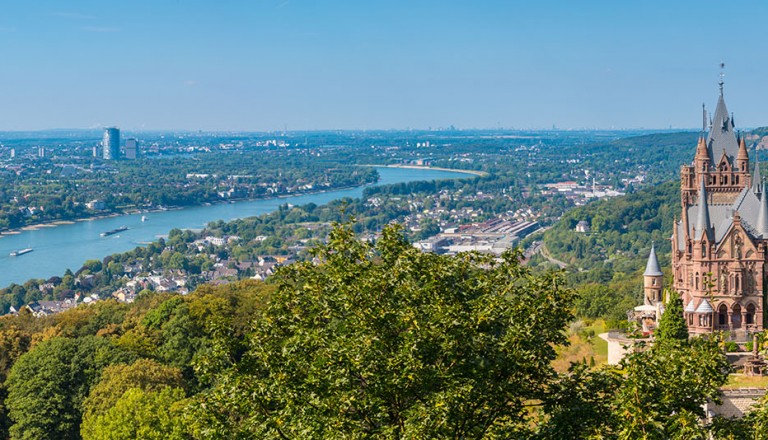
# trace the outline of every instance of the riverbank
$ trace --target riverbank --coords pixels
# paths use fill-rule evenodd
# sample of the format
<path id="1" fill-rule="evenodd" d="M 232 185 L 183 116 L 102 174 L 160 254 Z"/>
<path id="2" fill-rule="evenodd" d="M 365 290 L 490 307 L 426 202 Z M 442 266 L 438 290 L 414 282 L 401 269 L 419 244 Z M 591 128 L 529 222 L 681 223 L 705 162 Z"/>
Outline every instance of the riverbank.
<path id="1" fill-rule="evenodd" d="M 307 191 L 284 194 L 269 197 L 249 198 L 236 198 L 206 202 L 200 204 L 146 209 L 148 210 L 132 209 L 117 213 L 112 213 L 96 215 L 68 220 L 56 220 L 30 224 L 17 228 L 0 231 L 0 237 L 8 235 L 17 235 L 27 231 L 34 231 L 43 228 L 52 228 L 57 226 L 71 224 L 75 222 L 85 222 L 127 215 L 167 211 L 172 210 L 180 210 L 202 206 L 264 200 L 273 200 L 304 196 L 357 188 L 379 183 L 375 182 L 368 182 L 358 185 L 324 188 L 313 191 Z M 454 169 L 438 167 L 393 164 L 389 165 L 365 164 L 359 166 L 383 168 L 412 169 L 462 173 L 483 177 L 489 174 L 481 171 Z"/>
<path id="2" fill-rule="evenodd" d="M 0 287 L 13 283 L 21 284 L 32 278 L 45 279 L 51 276 L 61 276 L 67 268 L 75 270 L 89 259 L 100 259 L 112 254 L 126 252 L 156 240 L 173 229 L 201 229 L 211 222 L 222 220 L 226 222 L 247 217 L 257 216 L 273 212 L 286 203 L 299 206 L 311 203 L 320 206 L 339 199 L 361 197 L 364 189 L 372 185 L 366 185 L 352 189 L 328 191 L 325 187 L 313 195 L 307 195 L 212 204 L 208 206 L 192 206 L 179 210 L 146 213 L 147 221 L 142 222 L 140 213 L 123 216 L 111 216 L 90 221 L 78 221 L 73 224 L 42 228 L 17 234 L 7 235 L 0 240 L 0 258 L 6 270 L 0 273 Z M 380 178 L 375 185 L 385 185 L 421 181 L 466 178 L 468 174 L 431 170 L 403 169 L 379 167 Z M 34 252 L 29 258 L 17 259 L 7 256 L 11 250 L 34 248 Z M 124 226 L 129 227 L 126 231 L 107 237 L 101 237 L 100 233 L 118 228 Z"/>
<path id="3" fill-rule="evenodd" d="M 456 169 L 437 167 L 414 165 L 395 164 L 385 165 L 367 164 L 358 166 L 391 168 L 410 169 L 430 170 L 461 173 L 475 175 L 475 176 L 484 177 L 488 175 L 488 173 L 483 171 Z"/>
<path id="4" fill-rule="evenodd" d="M 320 194 L 333 191 L 338 191 L 357 188 L 378 183 L 376 182 L 367 182 L 360 185 L 334 187 L 321 189 L 314 191 L 305 191 L 279 195 L 268 197 L 246 198 L 235 198 L 205 202 L 200 204 L 180 206 L 172 206 L 159 208 L 139 209 L 132 209 L 121 212 L 116 212 L 85 217 L 68 220 L 62 220 L 48 221 L 30 224 L 17 228 L 8 229 L 0 232 L 0 238 L 7 235 L 17 235 L 27 231 L 34 231 L 46 228 L 51 228 L 63 225 L 73 224 L 77 222 L 85 222 L 123 216 L 179 210 L 203 206 L 265 200 L 276 200 L 301 196 Z"/>

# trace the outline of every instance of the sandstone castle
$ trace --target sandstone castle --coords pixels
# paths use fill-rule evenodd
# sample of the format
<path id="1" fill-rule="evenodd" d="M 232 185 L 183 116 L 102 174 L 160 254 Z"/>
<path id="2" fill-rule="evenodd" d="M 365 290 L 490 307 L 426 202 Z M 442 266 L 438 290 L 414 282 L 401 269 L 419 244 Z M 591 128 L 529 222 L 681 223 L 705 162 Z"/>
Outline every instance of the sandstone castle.
<path id="1" fill-rule="evenodd" d="M 755 160 L 754 172 L 750 172 L 750 159 L 744 137 L 736 133 L 733 115 L 728 113 L 723 94 L 723 83 L 721 79 L 719 97 L 714 114 L 709 121 L 708 134 L 700 136 L 692 164 L 681 167 L 681 218 L 676 220 L 671 239 L 673 286 L 668 286 L 682 296 L 686 321 L 690 336 L 726 330 L 734 339 L 744 340 L 752 333 L 762 331 L 764 324 L 764 308 L 766 301 L 768 246 L 768 195 L 761 181 L 759 166 Z M 644 305 L 637 308 L 657 315 L 663 311 L 663 276 L 653 247 L 644 274 Z"/>

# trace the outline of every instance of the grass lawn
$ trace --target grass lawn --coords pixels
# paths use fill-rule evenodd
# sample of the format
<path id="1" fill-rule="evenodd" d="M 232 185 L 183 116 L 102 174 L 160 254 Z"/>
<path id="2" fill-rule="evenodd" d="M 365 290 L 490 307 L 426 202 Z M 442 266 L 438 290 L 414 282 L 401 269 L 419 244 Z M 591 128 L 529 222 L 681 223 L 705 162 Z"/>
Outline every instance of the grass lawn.
<path id="1" fill-rule="evenodd" d="M 730 388 L 742 388 L 747 387 L 764 388 L 768 388 L 768 376 L 747 376 L 740 374 L 731 374 L 727 383 L 722 387 L 727 389 Z"/>
<path id="2" fill-rule="evenodd" d="M 604 365 L 607 361 L 607 342 L 598 337 L 597 335 L 606 331 L 604 321 L 597 320 L 587 326 L 581 321 L 574 322 L 568 331 L 568 338 L 570 345 L 557 348 L 558 357 L 553 363 L 553 367 L 558 371 L 563 372 L 567 370 L 571 363 L 581 362 L 585 360 L 590 363 L 593 358 L 596 366 Z"/>

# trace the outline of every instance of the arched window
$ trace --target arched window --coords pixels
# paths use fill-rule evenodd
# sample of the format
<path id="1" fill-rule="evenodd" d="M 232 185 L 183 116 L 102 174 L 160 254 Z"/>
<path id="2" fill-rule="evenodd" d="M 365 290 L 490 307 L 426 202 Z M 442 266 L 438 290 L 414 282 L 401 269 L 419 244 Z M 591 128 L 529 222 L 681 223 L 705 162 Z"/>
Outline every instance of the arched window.
<path id="1" fill-rule="evenodd" d="M 707 244 L 703 242 L 701 245 L 702 258 L 707 256 Z"/>
<path id="2" fill-rule="evenodd" d="M 695 278 L 695 289 L 698 290 L 699 288 L 699 273 L 696 273 Z"/>
<path id="3" fill-rule="evenodd" d="M 722 326 L 726 326 L 728 324 L 727 307 L 725 304 L 723 304 L 719 306 L 718 311 L 718 325 Z"/>
<path id="4" fill-rule="evenodd" d="M 747 313 L 745 318 L 747 326 L 748 325 L 754 324 L 755 320 L 755 307 L 753 304 L 749 304 L 746 309 Z"/>
<path id="5" fill-rule="evenodd" d="M 732 328 L 736 329 L 741 328 L 741 319 L 742 321 L 741 312 L 741 307 L 739 304 L 735 304 L 732 309 L 732 313 L 731 320 Z"/>

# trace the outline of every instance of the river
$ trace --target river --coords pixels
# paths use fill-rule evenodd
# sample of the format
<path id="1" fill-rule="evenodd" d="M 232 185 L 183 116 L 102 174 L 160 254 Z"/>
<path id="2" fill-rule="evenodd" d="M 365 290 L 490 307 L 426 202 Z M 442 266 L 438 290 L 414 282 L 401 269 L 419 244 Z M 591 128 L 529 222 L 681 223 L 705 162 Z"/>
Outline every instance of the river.
<path id="1" fill-rule="evenodd" d="M 15 283 L 22 283 L 32 278 L 48 278 L 55 275 L 61 276 L 67 268 L 77 271 L 87 259 L 99 259 L 115 253 L 125 252 L 168 233 L 172 228 L 191 229 L 200 229 L 210 222 L 222 219 L 226 221 L 269 213 L 286 203 L 298 205 L 310 203 L 321 205 L 336 199 L 360 197 L 365 186 L 355 188 L 282 198 L 254 200 L 194 207 L 177 210 L 145 213 L 146 221 L 141 221 L 142 214 L 128 215 L 77 222 L 70 224 L 24 231 L 16 235 L 4 235 L 0 241 L 0 263 L 4 269 L 0 273 L 0 287 Z M 423 169 L 385 168 L 377 167 L 381 179 L 373 185 L 382 185 L 405 182 L 473 177 L 465 173 Z M 128 230 L 106 237 L 101 237 L 100 233 L 118 228 L 126 225 Z M 11 251 L 32 247 L 33 252 L 15 257 L 8 255 Z"/>

